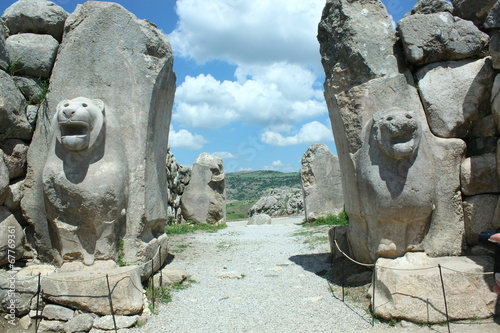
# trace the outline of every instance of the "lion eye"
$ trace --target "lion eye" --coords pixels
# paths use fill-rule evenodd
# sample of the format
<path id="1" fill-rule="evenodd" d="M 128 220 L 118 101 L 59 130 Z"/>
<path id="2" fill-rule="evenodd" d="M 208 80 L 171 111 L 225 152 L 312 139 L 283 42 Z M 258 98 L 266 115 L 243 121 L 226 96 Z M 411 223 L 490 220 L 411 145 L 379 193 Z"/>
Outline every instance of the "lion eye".
<path id="1" fill-rule="evenodd" d="M 83 103 L 82 105 L 83 107 L 87 107 L 89 106 L 85 103 Z"/>
<path id="2" fill-rule="evenodd" d="M 394 119 L 392 118 L 394 117 L 390 116 L 386 118 L 387 121 L 391 121 Z"/>
<path id="3" fill-rule="evenodd" d="M 409 114 L 407 114 L 406 117 L 408 119 L 412 119 L 413 117 Z"/>
<path id="4" fill-rule="evenodd" d="M 63 105 L 65 106 L 63 107 L 68 107 L 69 105 L 69 103 L 67 103 Z"/>

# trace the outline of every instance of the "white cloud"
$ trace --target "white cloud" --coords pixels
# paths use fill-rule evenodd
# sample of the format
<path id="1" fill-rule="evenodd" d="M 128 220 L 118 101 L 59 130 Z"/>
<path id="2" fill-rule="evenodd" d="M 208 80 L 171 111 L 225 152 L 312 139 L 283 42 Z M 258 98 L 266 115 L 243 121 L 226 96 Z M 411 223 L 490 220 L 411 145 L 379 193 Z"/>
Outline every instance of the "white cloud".
<path id="1" fill-rule="evenodd" d="M 265 166 L 261 168 L 264 170 L 268 170 L 286 172 L 292 172 L 297 171 L 293 169 L 293 167 L 289 164 L 285 164 L 280 160 L 275 160 L 277 161 L 273 161 L 270 166 Z"/>
<path id="2" fill-rule="evenodd" d="M 229 152 L 215 152 L 211 155 L 213 155 L 222 159 L 233 159 L 237 157 L 237 156 Z"/>
<path id="3" fill-rule="evenodd" d="M 202 135 L 197 134 L 193 134 L 186 129 L 182 129 L 176 132 L 171 126 L 169 134 L 169 146 L 172 148 L 180 148 L 184 149 L 197 150 L 203 148 L 204 144 L 208 142 Z"/>
<path id="4" fill-rule="evenodd" d="M 200 63 L 215 59 L 221 59 L 233 64 L 256 64 L 271 61 L 287 61 L 313 67 L 320 71 L 318 44 L 316 40 L 317 28 L 325 2 L 324 0 L 205 0 L 177 0 L 176 5 L 176 11 L 179 17 L 179 21 L 175 30 L 168 36 L 174 50 L 181 56 L 191 58 Z"/>
<path id="5" fill-rule="evenodd" d="M 283 166 L 283 164 L 281 160 L 277 160 L 272 162 L 272 166 L 276 167 Z"/>
<path id="6" fill-rule="evenodd" d="M 217 81 L 213 76 L 201 74 L 196 77 L 187 76 L 184 81 L 177 89 L 175 99 L 174 120 L 188 127 L 213 129 L 227 125 L 235 121 L 241 121 L 270 128 L 287 126 L 327 112 L 321 89 L 313 89 L 316 77 L 312 72 L 298 65 L 280 62 L 264 66 L 259 65 L 239 67 L 236 72 L 237 81 Z"/>
<path id="7" fill-rule="evenodd" d="M 266 130 L 261 136 L 261 140 L 265 143 L 275 146 L 286 146 L 299 144 L 306 143 L 320 143 L 328 141 L 333 141 L 333 135 L 331 129 L 321 123 L 317 121 L 313 121 L 302 126 L 298 133 L 292 136 L 284 136 L 280 133 L 270 130 Z"/>

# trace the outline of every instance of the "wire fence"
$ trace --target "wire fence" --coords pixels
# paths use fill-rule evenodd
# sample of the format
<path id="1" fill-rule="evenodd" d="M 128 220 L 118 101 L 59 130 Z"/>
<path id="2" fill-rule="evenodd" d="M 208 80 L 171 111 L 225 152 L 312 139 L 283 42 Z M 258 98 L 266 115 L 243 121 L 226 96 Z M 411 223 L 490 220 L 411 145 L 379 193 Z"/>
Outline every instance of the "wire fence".
<path id="1" fill-rule="evenodd" d="M 343 251 L 342 250 L 339 245 L 336 238 L 336 234 L 334 232 L 333 240 L 337 251 L 350 261 L 357 265 L 369 268 L 373 268 L 372 283 L 372 309 L 371 313 L 372 317 L 372 327 L 375 323 L 375 311 L 376 305 L 375 300 L 375 296 L 377 277 L 377 269 L 384 269 L 398 271 L 413 271 L 434 270 L 438 270 L 444 303 L 444 313 L 445 313 L 448 332 L 451 332 L 450 327 L 450 318 L 448 310 L 448 303 L 445 286 L 443 278 L 443 270 L 447 270 L 466 275 L 475 275 L 479 276 L 494 275 L 494 272 L 466 272 L 443 266 L 439 264 L 431 266 L 416 268 L 400 268 L 384 266 L 374 263 L 375 264 L 362 263 L 352 258 Z M 342 302 L 345 302 L 345 289 L 344 268 L 342 262 Z M 334 254 L 332 248 L 332 259 Z M 429 314 L 426 315 L 429 319 Z"/>
<path id="2" fill-rule="evenodd" d="M 51 277 L 50 275 L 46 275 L 42 276 L 42 273 L 32 276 L 18 275 L 17 272 L 13 275 L 10 273 L 0 273 L 0 276 L 8 280 L 15 276 L 15 282 L 19 281 L 23 282 L 30 281 L 37 279 L 37 291 L 33 295 L 32 300 L 36 297 L 35 322 L 35 332 L 38 332 L 42 316 L 42 312 L 40 308 L 40 298 L 45 298 L 53 296 L 58 297 L 99 298 L 107 298 L 109 308 L 109 312 L 112 317 L 114 331 L 118 333 L 118 329 L 116 320 L 115 307 L 113 303 L 113 292 L 123 280 L 128 278 L 132 287 L 142 293 L 144 288 L 141 284 L 137 285 L 131 277 L 132 272 L 139 270 L 142 272 L 151 264 L 151 274 L 149 275 L 148 282 L 151 286 L 152 294 L 151 296 L 152 308 L 154 312 L 156 299 L 155 298 L 154 276 L 155 270 L 155 258 L 158 258 L 158 263 L 160 278 L 160 287 L 162 284 L 163 277 L 161 268 L 163 264 L 162 259 L 162 248 L 160 245 L 155 255 L 145 263 L 141 265 L 122 270 L 116 273 L 110 274 L 103 272 L 93 272 L 94 276 L 92 278 L 80 279 L 80 275 L 74 278 L 76 279 Z M 101 294 L 86 295 L 82 294 L 74 295 L 51 295 L 44 293 L 43 286 L 43 281 L 50 281 L 64 283 L 77 283 L 94 282 L 102 279 L 106 282 Z M 125 277 L 112 282 L 112 279 L 121 276 Z M 141 275 L 139 272 L 139 280 Z"/>

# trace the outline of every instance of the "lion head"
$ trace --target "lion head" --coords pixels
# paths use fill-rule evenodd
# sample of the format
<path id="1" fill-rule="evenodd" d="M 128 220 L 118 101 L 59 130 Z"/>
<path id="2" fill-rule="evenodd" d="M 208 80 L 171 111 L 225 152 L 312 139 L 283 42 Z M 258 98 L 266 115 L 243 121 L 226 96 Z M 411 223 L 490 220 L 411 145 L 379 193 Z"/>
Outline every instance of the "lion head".
<path id="1" fill-rule="evenodd" d="M 90 99 L 83 97 L 79 97 L 74 99 L 61 101 L 57 106 L 57 110 L 54 119 L 55 132 L 57 139 L 62 146 L 67 150 L 75 152 L 81 152 L 91 149 L 95 145 L 104 126 L 104 102 L 98 99 Z"/>
<path id="2" fill-rule="evenodd" d="M 385 111 L 379 111 L 373 115 L 373 120 L 374 138 L 382 151 L 391 157 L 399 160 L 413 156 L 418 149 L 421 136 L 421 128 L 419 122 L 417 121 L 415 112 L 411 111 L 407 111 L 399 108 L 392 108 Z"/>

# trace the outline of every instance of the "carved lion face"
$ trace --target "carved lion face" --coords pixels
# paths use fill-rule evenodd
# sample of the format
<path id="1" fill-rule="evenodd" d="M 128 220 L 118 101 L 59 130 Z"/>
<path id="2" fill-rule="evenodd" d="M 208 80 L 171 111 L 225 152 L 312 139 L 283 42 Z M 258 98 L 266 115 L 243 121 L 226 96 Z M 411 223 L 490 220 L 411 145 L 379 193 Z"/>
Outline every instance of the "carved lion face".
<path id="1" fill-rule="evenodd" d="M 385 111 L 379 111 L 373 115 L 373 123 L 375 140 L 383 151 L 388 155 L 396 159 L 401 159 L 413 156 L 418 149 L 421 136 L 421 129 L 419 123 L 416 118 L 416 114 L 412 111 L 407 111 L 397 108 L 392 108 Z"/>
<path id="2" fill-rule="evenodd" d="M 57 111 L 54 118 L 56 129 L 56 135 L 58 140 L 63 147 L 68 150 L 77 152 L 87 150 L 93 147 L 96 142 L 103 127 L 104 121 L 104 105 L 103 101 L 97 99 L 93 100 L 83 97 L 79 97 L 71 100 L 64 100 L 59 103 L 57 107 Z"/>

